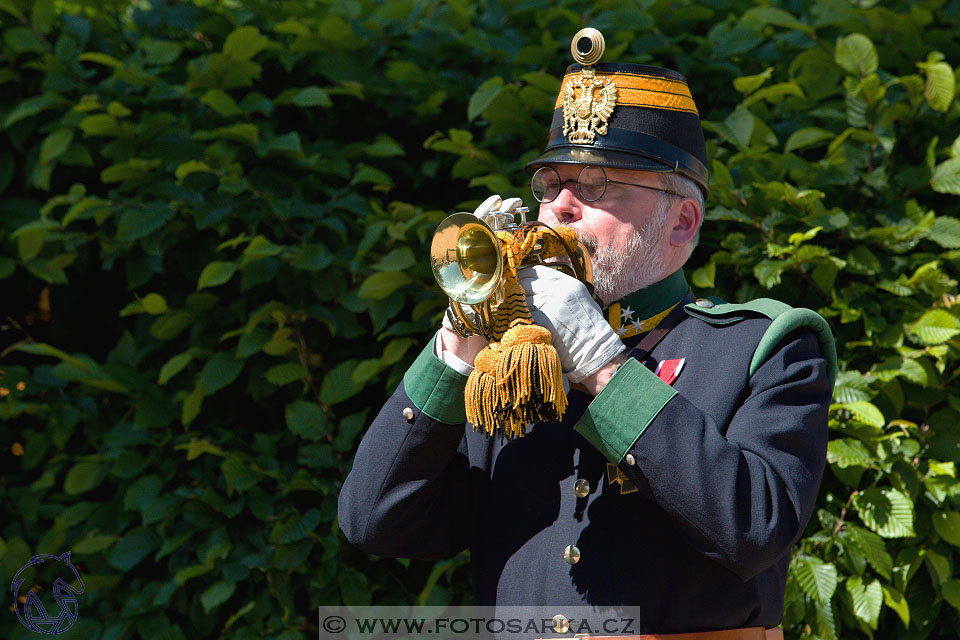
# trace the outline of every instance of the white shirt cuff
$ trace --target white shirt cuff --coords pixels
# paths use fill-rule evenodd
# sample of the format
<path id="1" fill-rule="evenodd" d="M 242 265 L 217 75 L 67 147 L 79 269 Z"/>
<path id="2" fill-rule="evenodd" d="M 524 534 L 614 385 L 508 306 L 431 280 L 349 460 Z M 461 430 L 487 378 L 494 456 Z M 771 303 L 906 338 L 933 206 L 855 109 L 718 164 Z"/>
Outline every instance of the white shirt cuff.
<path id="1" fill-rule="evenodd" d="M 435 356 L 445 364 L 464 376 L 469 376 L 474 370 L 474 366 L 465 362 L 450 351 L 446 350 L 443 343 L 443 335 L 442 331 L 438 331 L 437 337 L 434 343 L 435 347 Z"/>

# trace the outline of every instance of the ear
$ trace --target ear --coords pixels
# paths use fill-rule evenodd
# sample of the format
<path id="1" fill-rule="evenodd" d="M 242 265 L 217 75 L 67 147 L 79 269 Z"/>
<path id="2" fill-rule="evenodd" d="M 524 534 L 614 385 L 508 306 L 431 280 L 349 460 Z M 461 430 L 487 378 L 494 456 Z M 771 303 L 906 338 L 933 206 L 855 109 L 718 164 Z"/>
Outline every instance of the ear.
<path id="1" fill-rule="evenodd" d="M 696 200 L 692 198 L 683 198 L 680 202 L 674 205 L 673 216 L 674 225 L 670 233 L 670 245 L 676 247 L 681 247 L 687 245 L 695 235 L 701 223 L 703 214 Z"/>

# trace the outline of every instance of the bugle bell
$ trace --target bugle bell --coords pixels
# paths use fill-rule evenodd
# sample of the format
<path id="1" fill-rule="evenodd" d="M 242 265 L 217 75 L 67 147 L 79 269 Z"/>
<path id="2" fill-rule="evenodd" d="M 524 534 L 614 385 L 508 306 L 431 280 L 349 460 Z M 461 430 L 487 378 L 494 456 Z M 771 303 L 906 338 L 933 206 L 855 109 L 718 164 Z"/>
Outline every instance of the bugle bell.
<path id="1" fill-rule="evenodd" d="M 573 230 L 565 229 L 563 234 L 539 222 L 527 222 L 526 215 L 529 211 L 517 197 L 502 201 L 499 196 L 491 196 L 473 213 L 458 212 L 449 216 L 440 223 L 433 237 L 431 247 L 431 267 L 436 280 L 449 299 L 453 326 L 461 336 L 481 335 L 493 341 L 492 323 L 494 310 L 503 300 L 504 248 L 509 238 L 524 240 L 529 233 L 538 234 L 534 247 L 523 259 L 520 268 L 543 264 L 560 270 L 582 281 L 592 290 L 592 272 L 589 258 L 577 241 Z M 552 246 L 561 245 L 571 264 L 560 262 L 544 263 L 545 259 L 557 255 L 544 255 L 544 237 L 549 234 L 555 236 L 559 242 L 550 242 Z M 518 225 L 516 215 L 522 218 Z"/>

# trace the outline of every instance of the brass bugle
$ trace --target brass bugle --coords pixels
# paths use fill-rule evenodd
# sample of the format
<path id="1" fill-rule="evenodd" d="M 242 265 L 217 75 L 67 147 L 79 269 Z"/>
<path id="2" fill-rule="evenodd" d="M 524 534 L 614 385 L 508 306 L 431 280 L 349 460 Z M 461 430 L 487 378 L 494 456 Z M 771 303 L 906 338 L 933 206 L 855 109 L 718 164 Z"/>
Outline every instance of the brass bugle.
<path id="1" fill-rule="evenodd" d="M 520 198 L 512 198 L 503 203 L 498 196 L 492 196 L 474 213 L 458 212 L 449 216 L 440 223 L 433 237 L 431 247 L 431 267 L 436 280 L 449 299 L 453 314 L 452 323 L 460 336 L 481 335 L 492 341 L 491 328 L 493 313 L 504 297 L 503 274 L 503 244 L 496 232 L 531 233 L 543 233 L 551 228 L 541 223 L 526 221 L 527 208 L 521 206 Z M 542 253 L 542 242 L 538 241 L 531 252 L 525 257 L 520 269 L 542 264 L 557 269 L 579 279 L 592 290 L 592 272 L 590 259 L 579 243 L 574 247 L 567 247 L 570 264 L 559 262 L 545 263 Z M 522 222 L 517 224 L 515 215 L 520 215 Z"/>

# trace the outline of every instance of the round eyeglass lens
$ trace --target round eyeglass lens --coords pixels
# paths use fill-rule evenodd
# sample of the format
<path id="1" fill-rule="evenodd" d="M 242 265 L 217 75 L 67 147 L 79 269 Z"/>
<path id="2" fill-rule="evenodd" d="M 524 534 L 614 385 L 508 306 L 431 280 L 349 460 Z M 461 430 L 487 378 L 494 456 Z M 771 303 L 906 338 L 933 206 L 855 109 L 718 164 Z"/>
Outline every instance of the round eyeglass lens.
<path id="1" fill-rule="evenodd" d="M 539 202 L 549 202 L 556 198 L 559 193 L 559 184 L 560 182 L 558 173 L 552 167 L 540 167 L 533 175 L 531 179 L 531 189 L 535 199 Z"/>
<path id="2" fill-rule="evenodd" d="M 586 166 L 581 170 L 578 180 L 578 187 L 581 197 L 587 201 L 595 201 L 600 199 L 604 195 L 606 184 L 606 176 L 604 170 L 598 166 Z"/>

